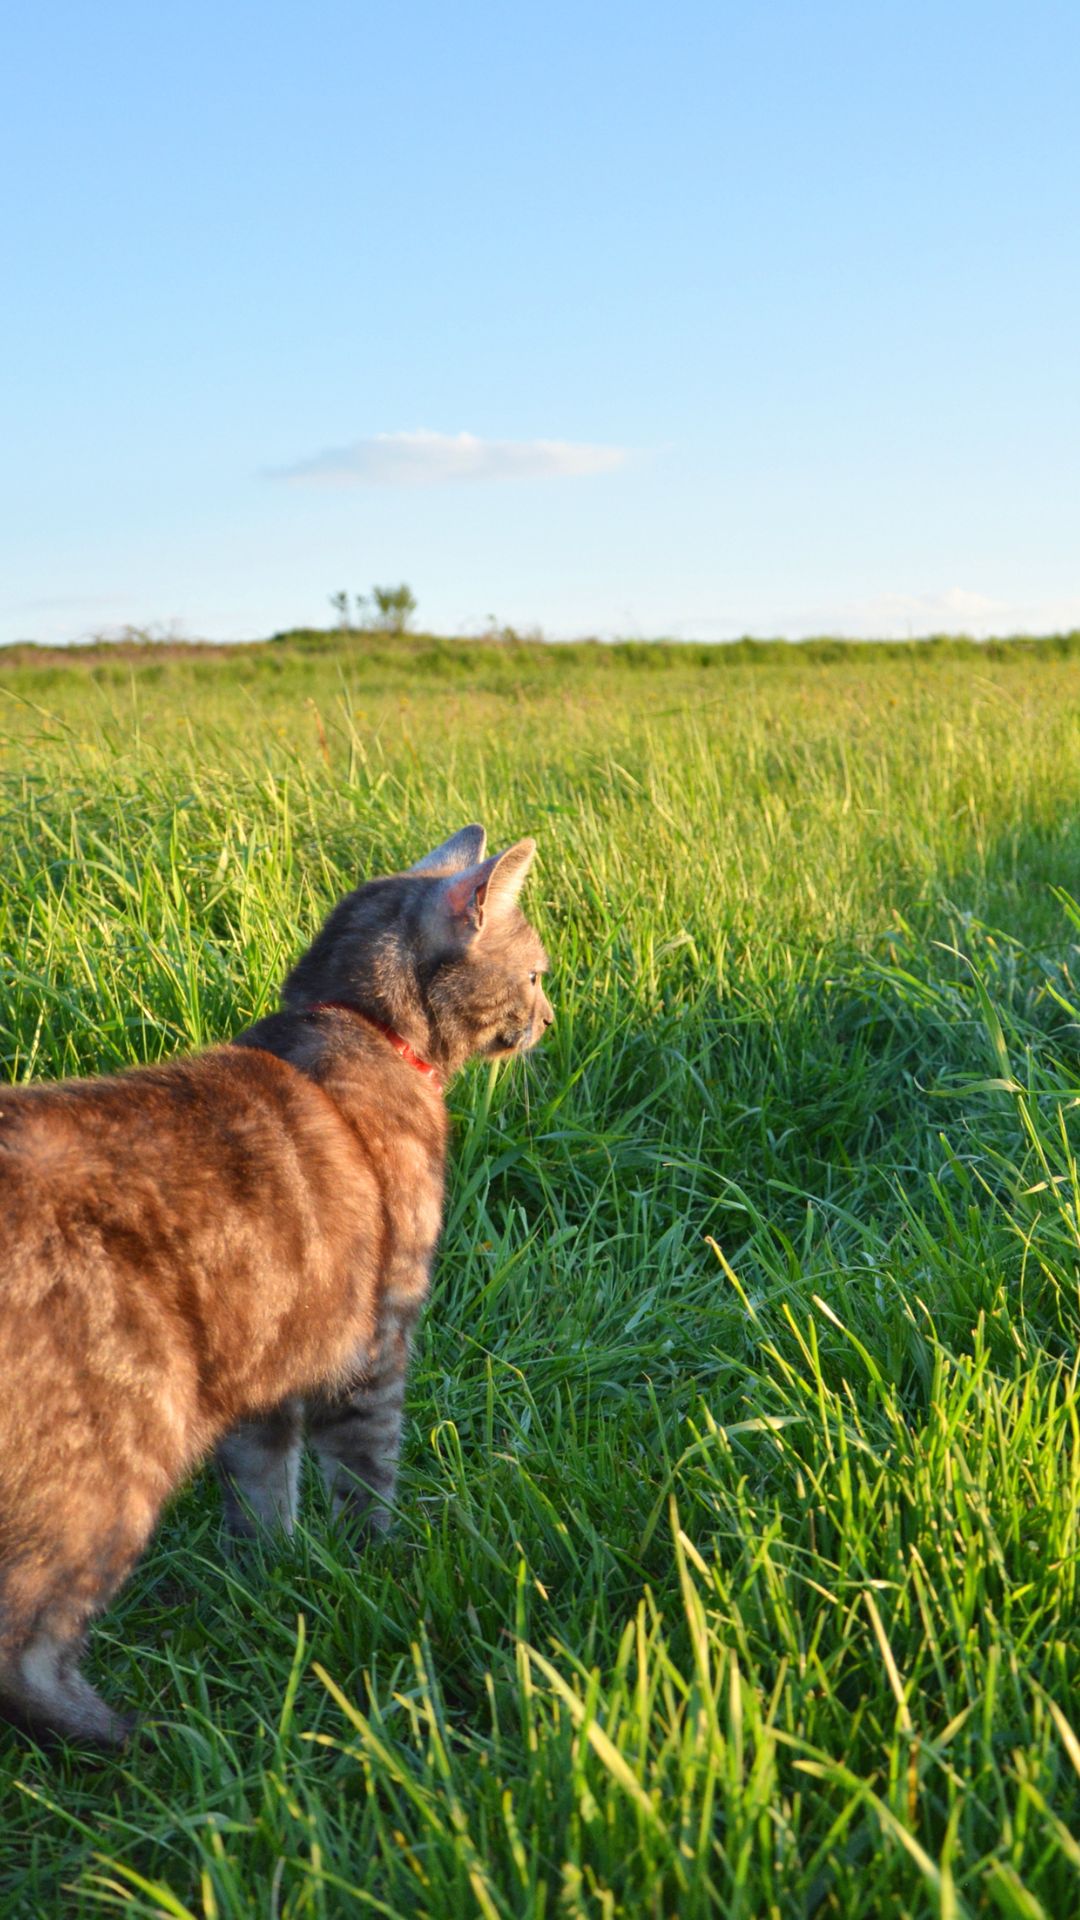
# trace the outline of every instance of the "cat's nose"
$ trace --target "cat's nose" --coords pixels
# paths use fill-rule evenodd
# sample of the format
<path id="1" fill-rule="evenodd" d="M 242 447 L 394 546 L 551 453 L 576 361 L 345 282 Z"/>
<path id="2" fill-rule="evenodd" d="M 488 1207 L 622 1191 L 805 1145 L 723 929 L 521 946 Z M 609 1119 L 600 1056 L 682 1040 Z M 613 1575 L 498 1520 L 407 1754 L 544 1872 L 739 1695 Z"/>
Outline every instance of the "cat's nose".
<path id="1" fill-rule="evenodd" d="M 545 998 L 542 1003 L 541 1010 L 541 1022 L 542 1026 L 545 1030 L 553 1024 L 554 1018 L 553 1010 L 550 1003 Z"/>

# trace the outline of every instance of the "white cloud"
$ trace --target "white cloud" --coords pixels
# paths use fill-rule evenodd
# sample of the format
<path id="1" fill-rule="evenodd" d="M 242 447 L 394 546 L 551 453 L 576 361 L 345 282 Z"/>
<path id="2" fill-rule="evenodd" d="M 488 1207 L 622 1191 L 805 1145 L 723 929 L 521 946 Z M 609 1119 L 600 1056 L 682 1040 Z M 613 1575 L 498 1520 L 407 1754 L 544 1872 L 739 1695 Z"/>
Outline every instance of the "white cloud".
<path id="1" fill-rule="evenodd" d="M 1027 633 L 1042 634 L 1076 628 L 1080 622 L 1080 598 L 1053 600 L 1010 601 L 965 588 L 955 587 L 939 592 L 917 594 L 885 593 L 834 608 L 830 614 L 804 622 L 804 630 L 876 638 L 922 637 L 935 633 L 966 634 L 978 638 Z"/>
<path id="2" fill-rule="evenodd" d="M 517 441 L 483 439 L 465 432 L 453 435 L 422 431 L 379 434 L 336 449 L 330 449 L 272 474 L 275 479 L 332 485 L 418 486 L 465 481 L 496 481 L 556 477 L 584 477 L 613 471 L 626 463 L 630 452 L 622 447 L 549 440 Z"/>
<path id="3" fill-rule="evenodd" d="M 113 609 L 123 597 L 116 594 L 71 594 L 50 595 L 8 603 L 14 613 L 66 612 L 73 609 Z"/>
<path id="4" fill-rule="evenodd" d="M 1010 601 L 956 586 L 942 591 L 919 593 L 885 592 L 861 599 L 798 605 L 748 605 L 746 609 L 687 615 L 659 623 L 659 630 L 681 639 L 729 640 L 746 634 L 793 639 L 824 636 L 858 639 L 894 639 L 923 638 L 935 634 L 963 634 L 979 639 L 1080 630 L 1080 596 Z"/>

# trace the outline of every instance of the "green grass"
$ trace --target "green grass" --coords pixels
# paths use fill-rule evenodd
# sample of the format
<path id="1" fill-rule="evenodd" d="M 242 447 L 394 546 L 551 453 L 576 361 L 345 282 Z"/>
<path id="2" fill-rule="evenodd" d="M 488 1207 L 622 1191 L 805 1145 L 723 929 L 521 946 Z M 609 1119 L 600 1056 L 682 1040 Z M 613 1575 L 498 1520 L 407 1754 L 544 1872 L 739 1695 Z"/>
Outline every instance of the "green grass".
<path id="1" fill-rule="evenodd" d="M 93 1638 L 94 1679 L 145 1717 L 137 1745 L 119 1762 L 47 1754 L 0 1732 L 0 1915 L 306 1916 L 705 1916 L 1065 1915 L 1080 1910 L 1080 1654 L 1076 1625 L 1080 1478 L 1080 1176 L 1075 1155 L 1080 1084 L 1080 677 L 1073 645 L 737 654 L 304 641 L 300 636 L 245 654 L 11 660 L 0 697 L 0 1051 L 13 1079 L 108 1069 L 225 1037 L 271 1004 L 283 970 L 337 893 L 480 817 L 495 844 L 534 831 L 542 850 L 529 905 L 554 958 L 555 1032 L 527 1070 L 470 1071 L 451 1090 L 456 1142 L 447 1231 L 410 1393 L 411 1428 L 396 1535 L 354 1565 L 311 1488 L 305 1529 L 281 1557 L 224 1558 L 215 1489 L 201 1479 L 170 1509 L 154 1548 Z"/>

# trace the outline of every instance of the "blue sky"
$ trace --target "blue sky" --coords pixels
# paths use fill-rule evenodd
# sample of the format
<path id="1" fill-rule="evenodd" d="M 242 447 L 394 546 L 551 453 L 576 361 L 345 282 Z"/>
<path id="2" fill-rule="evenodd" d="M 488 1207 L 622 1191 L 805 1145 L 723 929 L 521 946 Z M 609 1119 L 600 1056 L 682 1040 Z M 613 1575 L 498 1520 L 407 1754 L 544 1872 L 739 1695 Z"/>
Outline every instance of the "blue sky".
<path id="1" fill-rule="evenodd" d="M 1080 624 L 1080 115 L 1080 9 L 1073 5 L 685 0 L 532 6 L 189 0 L 182 6 L 38 2 L 8 13 L 3 57 L 0 462 L 0 638 L 71 639 L 128 622 L 227 638 L 331 619 L 327 595 L 405 578 L 417 593 L 424 625 L 474 631 L 490 617 L 558 635 L 992 631 Z"/>

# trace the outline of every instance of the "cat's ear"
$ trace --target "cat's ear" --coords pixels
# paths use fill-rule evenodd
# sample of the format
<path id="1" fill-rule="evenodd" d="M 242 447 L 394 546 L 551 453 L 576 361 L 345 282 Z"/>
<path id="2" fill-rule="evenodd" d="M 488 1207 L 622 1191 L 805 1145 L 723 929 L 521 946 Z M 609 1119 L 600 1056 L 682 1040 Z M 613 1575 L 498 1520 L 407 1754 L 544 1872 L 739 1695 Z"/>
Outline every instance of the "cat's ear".
<path id="1" fill-rule="evenodd" d="M 489 921 L 494 921 L 515 904 L 536 851 L 536 842 L 527 837 L 500 854 L 478 864 L 446 883 L 441 891 L 439 913 L 461 933 L 469 937 L 479 933 Z"/>
<path id="2" fill-rule="evenodd" d="M 472 867 L 483 859 L 486 843 L 486 831 L 481 825 L 472 824 L 461 829 L 411 867 L 409 871 L 414 874 L 454 874 Z"/>

